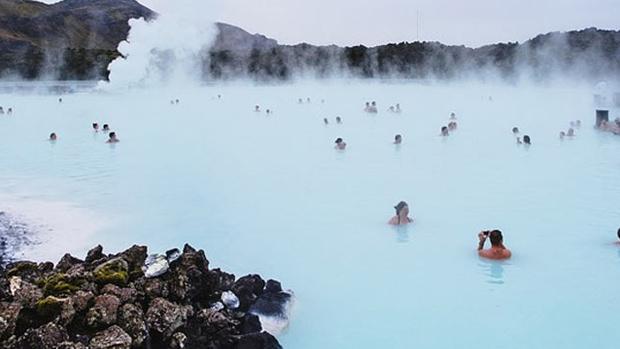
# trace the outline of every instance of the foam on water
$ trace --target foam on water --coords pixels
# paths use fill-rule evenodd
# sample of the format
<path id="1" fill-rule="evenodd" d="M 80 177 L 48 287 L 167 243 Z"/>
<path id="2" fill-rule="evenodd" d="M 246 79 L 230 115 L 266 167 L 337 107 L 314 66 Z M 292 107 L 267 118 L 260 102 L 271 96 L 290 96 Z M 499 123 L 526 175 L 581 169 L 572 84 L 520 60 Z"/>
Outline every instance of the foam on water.
<path id="1" fill-rule="evenodd" d="M 620 305 L 620 247 L 613 244 L 620 221 L 619 197 L 620 137 L 595 131 L 591 88 L 564 85 L 543 87 L 463 84 L 364 83 L 335 81 L 318 84 L 306 83 L 276 86 L 222 85 L 182 90 L 139 90 L 123 94 L 81 93 L 65 96 L 61 105 L 56 96 L 2 95 L 2 104 L 13 105 L 14 116 L 0 118 L 0 193 L 37 193 L 31 198 L 67 202 L 97 215 L 90 221 L 102 226 L 95 235 L 84 237 L 92 245 L 102 243 L 109 252 L 137 243 L 148 244 L 153 252 L 188 243 L 204 248 L 213 264 L 241 275 L 251 272 L 279 280 L 296 293 L 296 305 L 288 331 L 279 338 L 288 348 L 469 348 L 485 343 L 502 348 L 584 348 L 595 341 L 600 348 L 615 348 L 620 339 L 616 326 Z M 501 264 L 478 259 L 475 250 L 478 230 L 499 227 L 515 257 Z M 391 228 L 386 223 L 399 200 L 407 200 L 417 222 L 406 228 Z M 122 141 L 114 146 L 105 144 L 106 135 L 90 131 L 91 122 L 109 123 Z M 437 136 L 453 110 L 458 116 L 459 130 L 448 138 Z M 577 118 L 584 123 L 573 140 L 559 141 L 558 134 Z M 532 147 L 517 146 L 511 130 L 514 125 L 532 137 Z M 80 252 L 74 246 L 79 233 L 55 242 L 66 250 Z M 364 102 L 374 100 L 379 103 L 379 114 L 374 116 L 362 112 Z M 333 141 L 340 136 L 349 144 L 345 152 L 334 152 Z M 255 103 L 275 111 L 272 116 L 253 112 Z M 388 107 L 399 102 L 404 111 L 400 115 L 386 112 Z M 397 148 L 391 143 L 396 132 L 403 135 L 403 144 Z M 54 145 L 45 140 L 52 130 L 60 136 Z M 298 98 L 311 97 L 312 103 L 297 104 Z M 618 109 L 611 109 L 611 119 L 620 116 Z M 335 116 L 343 117 L 343 125 L 335 125 Z M 171 106 L 171 98 L 182 102 Z"/>

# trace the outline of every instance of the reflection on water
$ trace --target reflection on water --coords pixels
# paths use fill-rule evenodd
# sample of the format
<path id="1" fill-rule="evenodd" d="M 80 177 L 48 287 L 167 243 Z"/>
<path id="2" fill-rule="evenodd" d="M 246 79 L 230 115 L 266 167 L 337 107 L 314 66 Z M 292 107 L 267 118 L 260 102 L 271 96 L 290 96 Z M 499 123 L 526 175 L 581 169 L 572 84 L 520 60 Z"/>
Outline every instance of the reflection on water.
<path id="1" fill-rule="evenodd" d="M 505 261 L 497 261 L 480 258 L 479 266 L 481 267 L 485 274 L 489 279 L 485 282 L 492 284 L 497 284 L 499 285 L 504 284 L 504 267 L 510 264 Z"/>
<path id="2" fill-rule="evenodd" d="M 394 226 L 393 229 L 395 230 L 396 234 L 396 242 L 401 243 L 405 243 L 409 242 L 409 237 L 408 228 L 410 224 L 408 225 L 404 225 Z"/>

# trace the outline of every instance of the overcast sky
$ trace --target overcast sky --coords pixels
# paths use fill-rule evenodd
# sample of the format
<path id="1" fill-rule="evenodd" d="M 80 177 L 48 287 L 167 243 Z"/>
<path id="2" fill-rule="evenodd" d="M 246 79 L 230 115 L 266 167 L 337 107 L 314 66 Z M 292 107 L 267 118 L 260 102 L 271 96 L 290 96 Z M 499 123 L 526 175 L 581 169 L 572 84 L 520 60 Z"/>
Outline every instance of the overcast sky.
<path id="1" fill-rule="evenodd" d="M 194 0 L 202 2 L 217 2 L 215 19 L 239 26 L 253 33 L 260 33 L 276 39 L 281 43 L 288 44 L 301 43 L 351 45 L 357 44 L 374 45 L 392 42 L 423 40 L 476 47 L 496 42 L 523 41 L 540 33 L 596 27 L 606 29 L 620 29 L 620 0 L 398 0 Z M 155 8 L 162 2 L 174 3 L 175 0 L 137 0 L 144 5 Z M 420 18 L 420 31 L 416 30 L 418 13 Z"/>

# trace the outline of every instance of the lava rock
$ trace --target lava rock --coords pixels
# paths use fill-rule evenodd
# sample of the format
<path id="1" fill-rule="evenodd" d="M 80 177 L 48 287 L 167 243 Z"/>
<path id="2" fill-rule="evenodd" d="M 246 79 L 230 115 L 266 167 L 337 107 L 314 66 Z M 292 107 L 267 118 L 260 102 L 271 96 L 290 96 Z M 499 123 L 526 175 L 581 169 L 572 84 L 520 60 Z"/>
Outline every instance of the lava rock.
<path id="1" fill-rule="evenodd" d="M 95 297 L 95 306 L 90 308 L 86 317 L 86 322 L 89 327 L 94 328 L 103 328 L 116 323 L 118 310 L 121 303 L 119 299 L 115 296 L 106 294 Z"/>
<path id="2" fill-rule="evenodd" d="M 132 346 L 138 348 L 143 344 L 146 338 L 147 332 L 146 324 L 144 320 L 144 315 L 142 310 L 139 306 L 132 304 L 126 304 L 121 307 L 119 313 L 118 322 L 125 332 L 131 336 L 132 340 Z"/>
<path id="3" fill-rule="evenodd" d="M 165 338 L 169 338 L 175 331 L 184 325 L 188 317 L 192 312 L 191 306 L 180 306 L 162 298 L 156 298 L 151 303 L 146 314 L 146 321 L 149 329 L 155 331 L 160 334 Z"/>
<path id="4" fill-rule="evenodd" d="M 101 259 L 105 257 L 103 254 L 103 248 L 101 245 L 97 245 L 97 246 L 88 251 L 85 260 L 86 263 L 91 263 Z"/>
<path id="5" fill-rule="evenodd" d="M 123 329 L 115 325 L 108 328 L 104 331 L 98 332 L 91 340 L 89 345 L 91 349 L 129 349 L 132 343 L 132 339 Z"/>

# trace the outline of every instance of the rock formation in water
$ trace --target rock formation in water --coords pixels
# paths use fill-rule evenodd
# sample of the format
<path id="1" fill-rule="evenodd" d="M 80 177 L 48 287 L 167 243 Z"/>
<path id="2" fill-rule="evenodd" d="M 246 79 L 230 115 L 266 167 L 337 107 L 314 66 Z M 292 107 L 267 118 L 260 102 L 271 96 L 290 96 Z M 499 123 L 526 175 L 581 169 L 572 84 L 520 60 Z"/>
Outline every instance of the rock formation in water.
<path id="1" fill-rule="evenodd" d="M 258 80 L 285 79 L 298 76 L 321 77 L 339 76 L 369 78 L 433 78 L 444 79 L 495 76 L 510 80 L 525 76 L 529 78 L 572 77 L 592 80 L 613 78 L 620 74 L 620 31 L 600 30 L 593 28 L 563 33 L 557 32 L 541 35 L 522 43 L 503 43 L 474 48 L 444 45 L 436 42 L 404 42 L 373 47 L 357 46 L 351 47 L 300 45 L 279 45 L 276 41 L 257 34 L 253 35 L 237 27 L 218 23 L 219 36 L 203 62 L 202 77 L 213 79 L 253 78 Z M 25 0 L 3 0 L 0 4 L 0 77 L 14 75 L 28 79 L 42 78 L 63 79 L 108 79 L 108 63 L 118 56 L 117 44 L 126 38 L 129 30 L 128 19 L 141 17 L 152 19 L 157 15 L 134 0 L 67 0 L 51 5 Z"/>
<path id="2" fill-rule="evenodd" d="M 161 256 L 150 256 L 147 260 L 147 247 L 134 246 L 117 255 L 105 255 L 101 246 L 94 247 L 83 261 L 67 254 L 55 266 L 51 263 L 15 262 L 0 270 L 0 347 L 10 349 L 75 349 L 186 348 L 275 349 L 281 347 L 274 336 L 263 330 L 260 320 L 275 319 L 286 322 L 293 294 L 282 290 L 279 282 L 272 280 L 265 282 L 259 275 L 249 275 L 239 278 L 218 269 L 211 269 L 204 252 L 186 245 L 182 251 L 172 250 Z"/>

